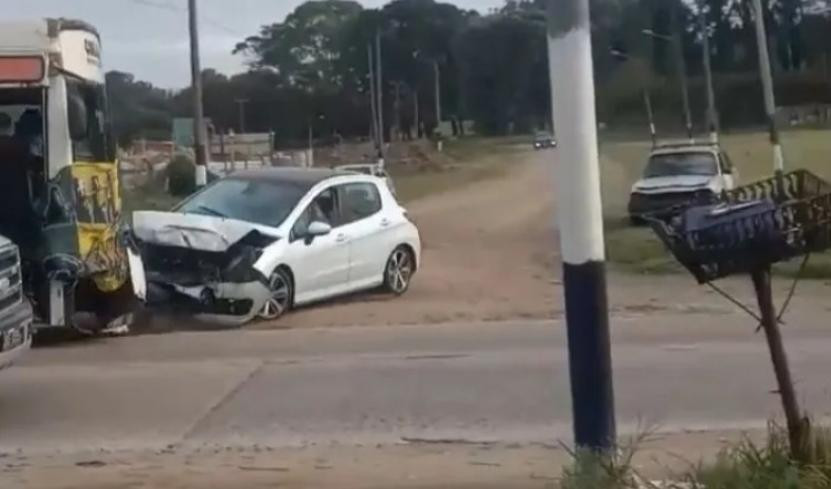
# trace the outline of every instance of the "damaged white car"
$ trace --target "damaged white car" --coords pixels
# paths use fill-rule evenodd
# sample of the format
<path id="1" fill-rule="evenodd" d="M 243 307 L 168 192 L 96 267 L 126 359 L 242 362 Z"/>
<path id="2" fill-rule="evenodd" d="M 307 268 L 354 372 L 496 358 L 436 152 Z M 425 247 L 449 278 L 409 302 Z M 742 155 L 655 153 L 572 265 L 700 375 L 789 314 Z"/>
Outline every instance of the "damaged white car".
<path id="1" fill-rule="evenodd" d="M 217 181 L 183 202 L 170 212 L 140 211 L 134 213 L 131 232 L 126 235 L 134 287 L 139 298 L 151 306 L 170 305 L 185 309 L 205 320 L 227 324 L 244 324 L 257 316 L 270 320 L 278 318 L 293 307 L 352 292 L 381 287 L 396 295 L 406 292 L 420 263 L 421 244 L 418 230 L 392 195 L 383 179 L 372 176 L 311 169 L 268 168 L 241 172 Z"/>

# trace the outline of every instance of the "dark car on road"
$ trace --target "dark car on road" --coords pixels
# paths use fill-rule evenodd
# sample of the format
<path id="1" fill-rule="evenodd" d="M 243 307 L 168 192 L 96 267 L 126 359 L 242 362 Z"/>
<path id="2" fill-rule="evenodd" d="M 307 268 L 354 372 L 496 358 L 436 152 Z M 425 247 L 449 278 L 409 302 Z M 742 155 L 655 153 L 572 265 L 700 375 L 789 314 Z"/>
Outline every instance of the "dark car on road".
<path id="1" fill-rule="evenodd" d="M 541 131 L 534 134 L 533 146 L 535 150 L 540 150 L 549 148 L 553 148 L 557 146 L 556 140 L 554 138 L 550 133 Z"/>

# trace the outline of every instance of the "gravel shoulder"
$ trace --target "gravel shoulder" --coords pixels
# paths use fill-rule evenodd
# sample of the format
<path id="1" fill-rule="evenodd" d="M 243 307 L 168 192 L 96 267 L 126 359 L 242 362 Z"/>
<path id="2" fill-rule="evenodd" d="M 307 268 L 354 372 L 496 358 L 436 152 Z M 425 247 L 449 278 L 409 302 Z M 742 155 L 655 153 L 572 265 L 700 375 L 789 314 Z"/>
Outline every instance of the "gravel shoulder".
<path id="1" fill-rule="evenodd" d="M 193 452 L 162 451 L 134 453 L 123 452 L 91 453 L 43 457 L 10 456 L 3 460 L 0 480 L 4 489 L 93 489 L 138 488 L 168 489 L 194 487 L 203 489 L 270 488 L 293 489 L 316 487 L 339 489 L 384 489 L 392 487 L 411 489 L 441 488 L 446 489 L 490 488 L 543 489 L 558 487 L 563 467 L 572 460 L 567 450 L 560 446 L 505 444 L 425 443 L 403 442 L 393 446 L 331 446 L 296 449 L 222 449 Z M 643 476 L 650 479 L 664 479 L 687 471 L 699 460 L 712 460 L 721 449 L 745 436 L 759 437 L 760 433 L 711 432 L 654 436 L 640 446 L 633 463 Z"/>

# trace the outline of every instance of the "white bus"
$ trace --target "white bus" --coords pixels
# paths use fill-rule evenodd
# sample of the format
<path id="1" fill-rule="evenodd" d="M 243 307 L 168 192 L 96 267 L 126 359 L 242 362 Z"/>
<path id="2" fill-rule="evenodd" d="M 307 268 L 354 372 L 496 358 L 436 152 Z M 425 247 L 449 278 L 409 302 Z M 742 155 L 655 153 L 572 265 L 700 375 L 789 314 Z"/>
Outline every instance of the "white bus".
<path id="1" fill-rule="evenodd" d="M 23 288 L 34 309 L 37 327 L 74 327 L 87 332 L 99 331 L 128 320 L 132 301 L 126 255 L 117 238 L 121 207 L 115 143 L 111 135 L 104 74 L 101 61 L 101 41 L 96 29 L 83 21 L 64 19 L 43 19 L 31 21 L 0 23 L 0 192 L 5 202 L 0 208 L 0 232 L 20 247 Z"/>

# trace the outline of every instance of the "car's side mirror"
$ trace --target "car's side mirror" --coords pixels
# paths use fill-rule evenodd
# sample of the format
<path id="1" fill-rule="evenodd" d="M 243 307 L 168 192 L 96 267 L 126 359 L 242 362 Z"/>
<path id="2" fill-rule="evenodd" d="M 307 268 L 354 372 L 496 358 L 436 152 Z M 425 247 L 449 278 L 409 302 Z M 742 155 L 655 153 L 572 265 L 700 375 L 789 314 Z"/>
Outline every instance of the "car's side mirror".
<path id="1" fill-rule="evenodd" d="M 728 175 L 732 174 L 733 173 L 733 169 L 730 165 L 723 161 L 721 163 L 721 170 L 723 174 Z"/>
<path id="2" fill-rule="evenodd" d="M 75 94 L 67 96 L 67 111 L 70 136 L 75 141 L 85 139 L 88 133 L 88 114 L 86 105 L 81 97 Z"/>
<path id="3" fill-rule="evenodd" d="M 314 221 L 309 225 L 307 233 L 310 236 L 316 237 L 326 235 L 332 231 L 332 226 L 326 223 L 319 221 Z"/>
<path id="4" fill-rule="evenodd" d="M 327 235 L 332 232 L 332 228 L 330 224 L 319 221 L 313 221 L 308 227 L 306 232 L 305 241 L 306 244 L 310 244 L 314 239 L 321 236 Z"/>

